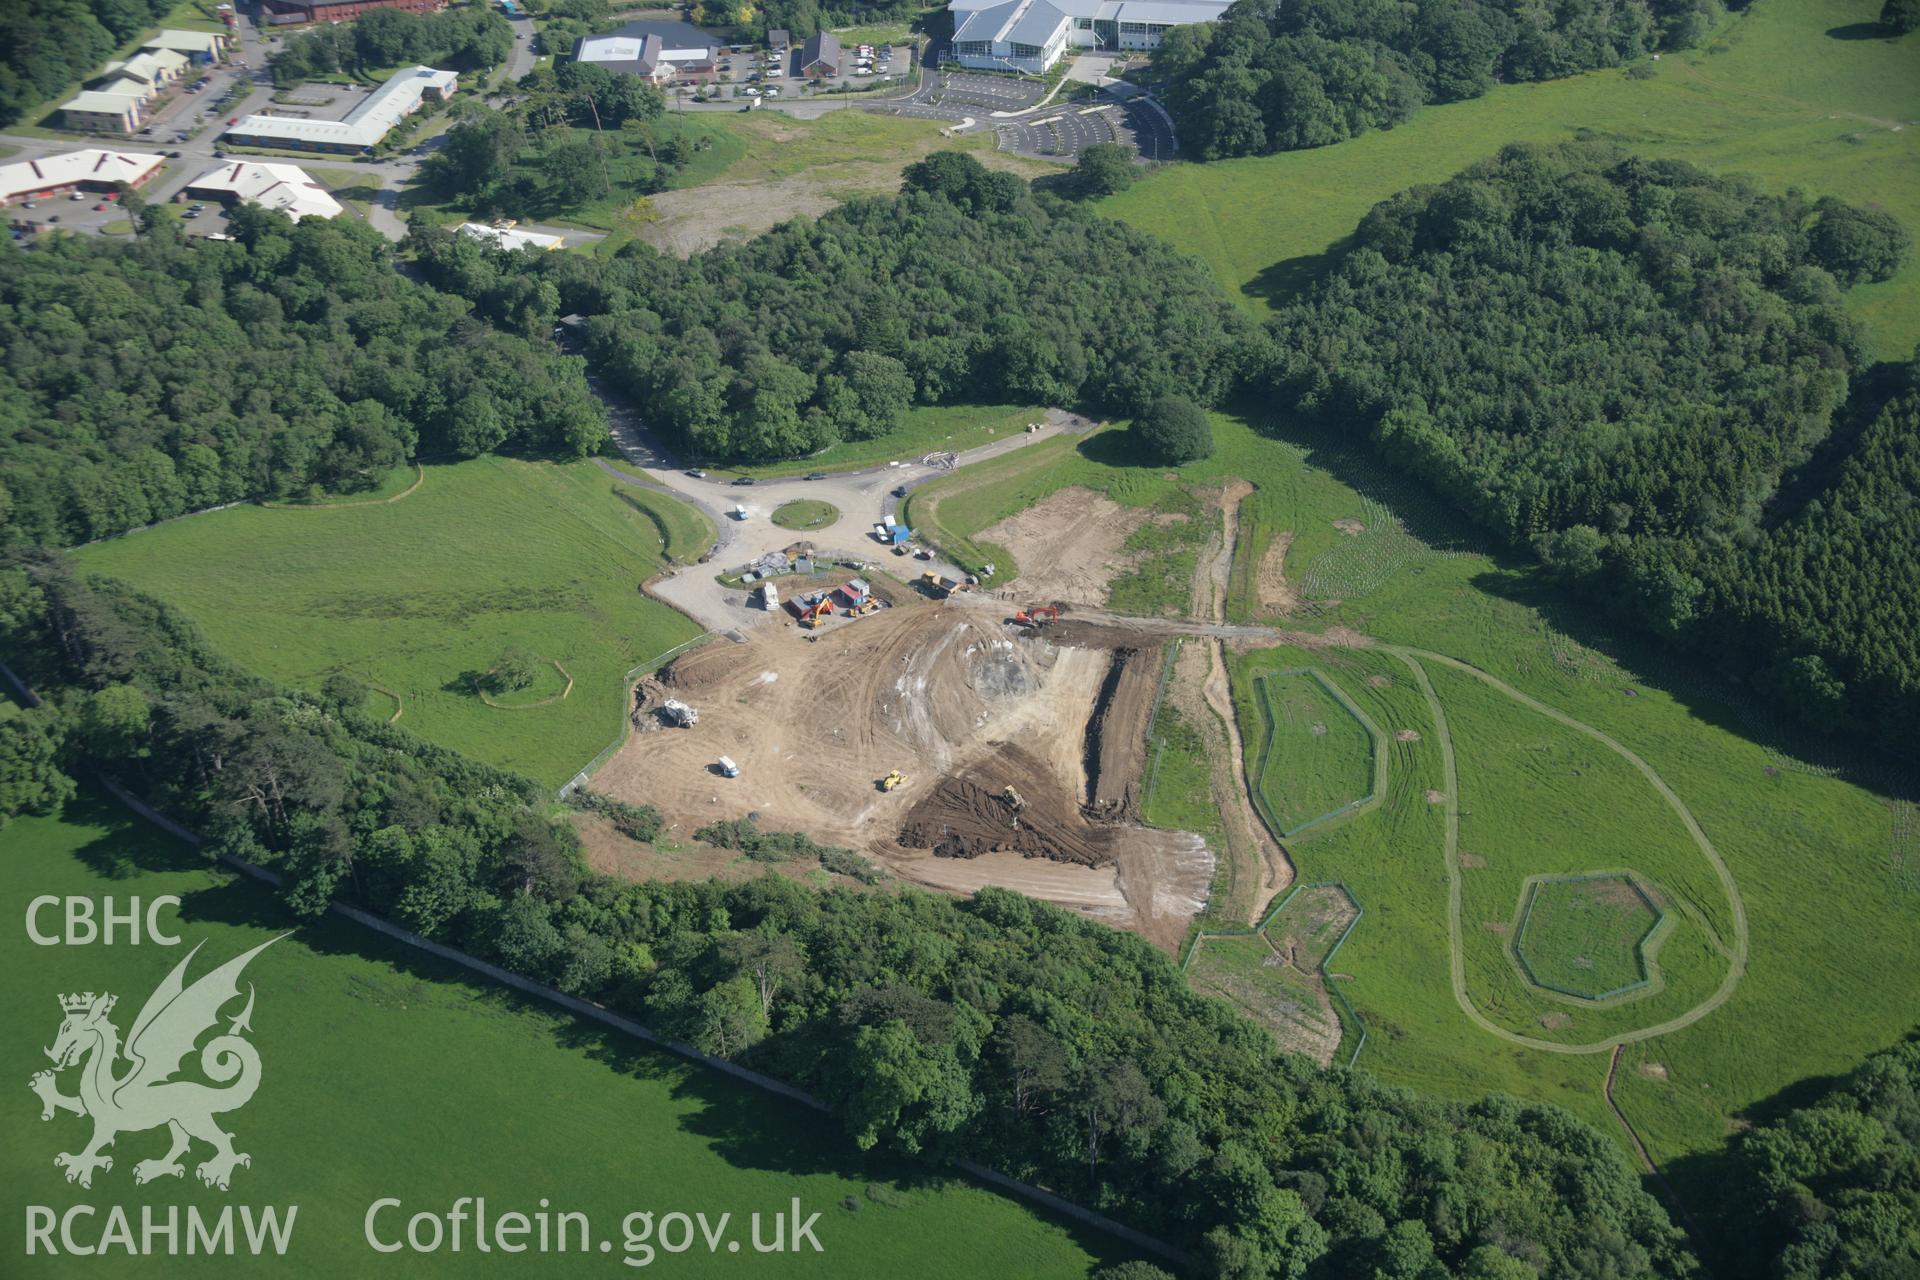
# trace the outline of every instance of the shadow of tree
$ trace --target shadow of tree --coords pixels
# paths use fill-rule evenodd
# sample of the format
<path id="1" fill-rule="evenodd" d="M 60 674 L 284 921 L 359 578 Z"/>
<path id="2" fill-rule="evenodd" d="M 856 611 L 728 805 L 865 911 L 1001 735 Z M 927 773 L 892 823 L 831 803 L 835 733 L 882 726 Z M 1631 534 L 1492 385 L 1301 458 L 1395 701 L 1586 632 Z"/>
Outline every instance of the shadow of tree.
<path id="1" fill-rule="evenodd" d="M 1298 256 L 1276 262 L 1263 269 L 1242 287 L 1242 293 L 1276 306 L 1292 301 L 1326 278 L 1355 243 L 1355 237 L 1350 234 L 1333 243 L 1324 253 Z"/>
<path id="2" fill-rule="evenodd" d="M 1833 39 L 1845 41 L 1857 41 L 1877 39 L 1899 39 L 1899 33 L 1878 22 L 1859 22 L 1830 28 L 1825 32 L 1826 36 Z"/>

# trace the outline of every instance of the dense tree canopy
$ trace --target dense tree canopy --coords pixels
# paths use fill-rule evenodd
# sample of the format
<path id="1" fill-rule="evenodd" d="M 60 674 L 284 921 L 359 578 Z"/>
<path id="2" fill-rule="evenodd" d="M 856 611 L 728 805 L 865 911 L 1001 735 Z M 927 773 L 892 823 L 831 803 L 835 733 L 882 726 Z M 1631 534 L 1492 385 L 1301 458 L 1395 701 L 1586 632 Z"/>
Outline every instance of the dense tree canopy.
<path id="1" fill-rule="evenodd" d="M 373 9 L 349 24 L 323 25 L 289 38 L 275 55 L 270 66 L 276 84 L 286 86 L 340 71 L 373 71 L 391 67 L 425 64 L 460 70 L 481 70 L 505 61 L 515 43 L 512 25 L 490 5 L 470 5 L 435 13 L 418 13 L 393 9 Z"/>
<path id="2" fill-rule="evenodd" d="M 529 287 L 552 288 L 559 311 L 583 313 L 591 356 L 604 376 L 647 406 L 649 416 L 699 458 L 763 459 L 807 454 L 840 440 L 883 435 L 909 404 L 990 398 L 1128 413 L 1167 393 L 1212 404 L 1232 385 L 1259 339 L 1197 264 L 1147 236 L 1049 198 L 1036 203 L 1016 177 L 988 172 L 966 156 L 936 155 L 908 170 L 909 191 L 899 197 L 855 200 L 816 221 L 800 218 L 744 243 L 724 245 L 683 261 L 634 242 L 608 261 L 569 255 L 511 255 L 423 228 L 414 239 L 429 277 L 504 321 Z"/>
<path id="3" fill-rule="evenodd" d="M 0 126 L 18 122 L 29 109 L 60 94 L 67 87 L 98 74 L 101 64 L 112 57 L 115 49 L 161 19 L 175 7 L 171 0 L 13 0 L 0 6 Z"/>
<path id="4" fill-rule="evenodd" d="M 1186 153 L 1213 159 L 1327 145 L 1403 121 L 1424 103 L 1477 98 L 1498 81 L 1539 81 L 1626 63 L 1654 49 L 1691 46 L 1721 9 L 1717 0 L 1563 0 L 1549 5 L 1520 0 L 1423 0 L 1411 4 L 1382 0 L 1239 0 L 1219 23 L 1174 27 L 1154 55 L 1154 75 L 1161 80 Z"/>
<path id="5" fill-rule="evenodd" d="M 533 784 L 474 763 L 355 710 L 273 686 L 225 663 L 177 613 L 108 579 L 79 580 L 58 561 L 36 559 L 0 579 L 2 642 L 72 722 L 107 702 L 85 760 L 118 775 L 228 851 L 286 872 L 288 904 L 309 917 L 338 896 L 561 989 L 609 1003 L 715 1054 L 782 1076 L 824 1097 L 855 1143 L 912 1153 L 970 1156 L 1065 1193 L 1194 1250 L 1219 1277 L 1685 1277 L 1695 1270 L 1682 1238 L 1610 1140 L 1558 1108 L 1493 1097 L 1470 1103 L 1435 1100 L 1279 1052 L 1268 1034 L 1223 1003 L 1194 994 L 1177 966 L 1142 940 L 1001 889 L 964 901 L 917 891 L 818 890 L 775 875 L 745 883 L 631 883 L 587 871 L 569 827 L 551 824 Z"/>
<path id="6" fill-rule="evenodd" d="M 1137 415 L 1130 428 L 1131 437 L 1144 457 L 1149 460 L 1175 465 L 1207 458 L 1213 451 L 1212 428 L 1204 409 L 1179 396 L 1167 396 L 1155 400 Z"/>
<path id="7" fill-rule="evenodd" d="M 420 453 L 470 456 L 504 447 L 583 456 L 605 438 L 605 416 L 585 385 L 580 362 L 471 318 L 469 304 L 415 282 L 394 269 L 391 244 L 353 219 L 291 221 L 244 205 L 232 214 L 233 241 L 183 240 L 160 232 L 130 244 L 59 235 L 0 259 L 0 482 L 0 531 L 9 539 L 58 545 L 84 541 L 230 500 L 301 495 L 311 486 L 361 488 Z"/>
<path id="8" fill-rule="evenodd" d="M 1920 1274 L 1920 1034 L 1874 1056 L 1816 1100 L 1742 1136 L 1738 1150 L 1741 1175 L 1727 1191 L 1738 1216 L 1727 1238 L 1752 1275 L 1787 1280 L 1886 1280 Z"/>
<path id="9" fill-rule="evenodd" d="M 1912 501 L 1899 419 L 1866 436 L 1876 474 L 1851 480 L 1845 518 L 1816 510 L 1777 541 L 1765 534 L 1769 505 L 1782 479 L 1826 437 L 1866 356 L 1861 328 L 1841 309 L 1839 279 L 1886 278 L 1905 254 L 1906 234 L 1893 220 L 1832 201 L 1773 196 L 1678 162 L 1646 162 L 1600 146 L 1515 147 L 1439 186 L 1415 188 L 1374 207 L 1325 284 L 1276 316 L 1274 385 L 1283 403 L 1368 433 L 1385 459 L 1423 478 L 1503 539 L 1536 548 L 1549 565 L 1660 635 L 1766 670 L 1805 707 L 1829 704 L 1828 725 L 1845 709 L 1891 727 L 1920 691 L 1909 605 L 1898 602 L 1905 549 L 1867 532 L 1894 533 Z M 1859 567 L 1827 587 L 1801 585 L 1794 557 L 1822 559 L 1843 547 Z"/>

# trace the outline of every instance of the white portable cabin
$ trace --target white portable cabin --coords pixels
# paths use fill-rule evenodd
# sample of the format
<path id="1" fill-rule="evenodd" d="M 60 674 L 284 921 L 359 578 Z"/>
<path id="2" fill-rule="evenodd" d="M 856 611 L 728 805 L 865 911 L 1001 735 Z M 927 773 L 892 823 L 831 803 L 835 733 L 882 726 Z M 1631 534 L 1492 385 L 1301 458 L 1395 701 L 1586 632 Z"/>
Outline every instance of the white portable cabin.
<path id="1" fill-rule="evenodd" d="M 779 606 L 779 596 L 776 586 L 770 581 L 763 584 L 761 588 L 764 607 L 770 612 Z"/>

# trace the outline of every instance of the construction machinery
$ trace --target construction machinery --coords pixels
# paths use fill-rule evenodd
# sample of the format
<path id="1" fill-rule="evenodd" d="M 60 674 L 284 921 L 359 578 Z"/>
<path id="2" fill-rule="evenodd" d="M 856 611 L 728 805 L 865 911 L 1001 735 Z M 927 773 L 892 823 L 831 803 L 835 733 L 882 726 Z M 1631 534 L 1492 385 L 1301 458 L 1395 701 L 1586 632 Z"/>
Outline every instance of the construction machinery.
<path id="1" fill-rule="evenodd" d="M 1062 613 L 1061 607 L 1057 604 L 1031 606 L 1026 610 L 1015 612 L 1014 621 L 1021 625 L 1037 628 L 1056 622 Z"/>
<path id="2" fill-rule="evenodd" d="M 662 712 L 670 723 L 683 728 L 692 728 L 698 721 L 698 711 L 687 703 L 674 699 L 668 699 L 662 705 Z"/>
<path id="3" fill-rule="evenodd" d="M 890 792 L 901 786 L 907 781 L 907 777 L 900 771 L 896 769 L 889 772 L 879 783 L 879 789 L 885 792 Z"/>
<path id="4" fill-rule="evenodd" d="M 1017 813 L 1024 809 L 1026 803 L 1015 787 L 1010 784 L 1004 787 L 1001 797 L 1013 812 Z"/>
<path id="5" fill-rule="evenodd" d="M 723 755 L 718 760 L 718 770 L 724 776 L 730 778 L 737 778 L 741 776 L 741 769 L 731 758 Z"/>

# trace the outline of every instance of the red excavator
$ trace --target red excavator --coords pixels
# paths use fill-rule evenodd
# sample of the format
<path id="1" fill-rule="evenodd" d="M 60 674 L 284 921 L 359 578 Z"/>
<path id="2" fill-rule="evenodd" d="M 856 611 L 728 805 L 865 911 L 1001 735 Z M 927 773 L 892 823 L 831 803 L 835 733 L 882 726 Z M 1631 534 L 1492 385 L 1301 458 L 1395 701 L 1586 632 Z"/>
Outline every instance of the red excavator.
<path id="1" fill-rule="evenodd" d="M 1061 606 L 1057 604 L 1035 605 L 1016 613 L 1013 620 L 1020 625 L 1037 628 L 1050 624 L 1058 620 L 1062 612 Z"/>

